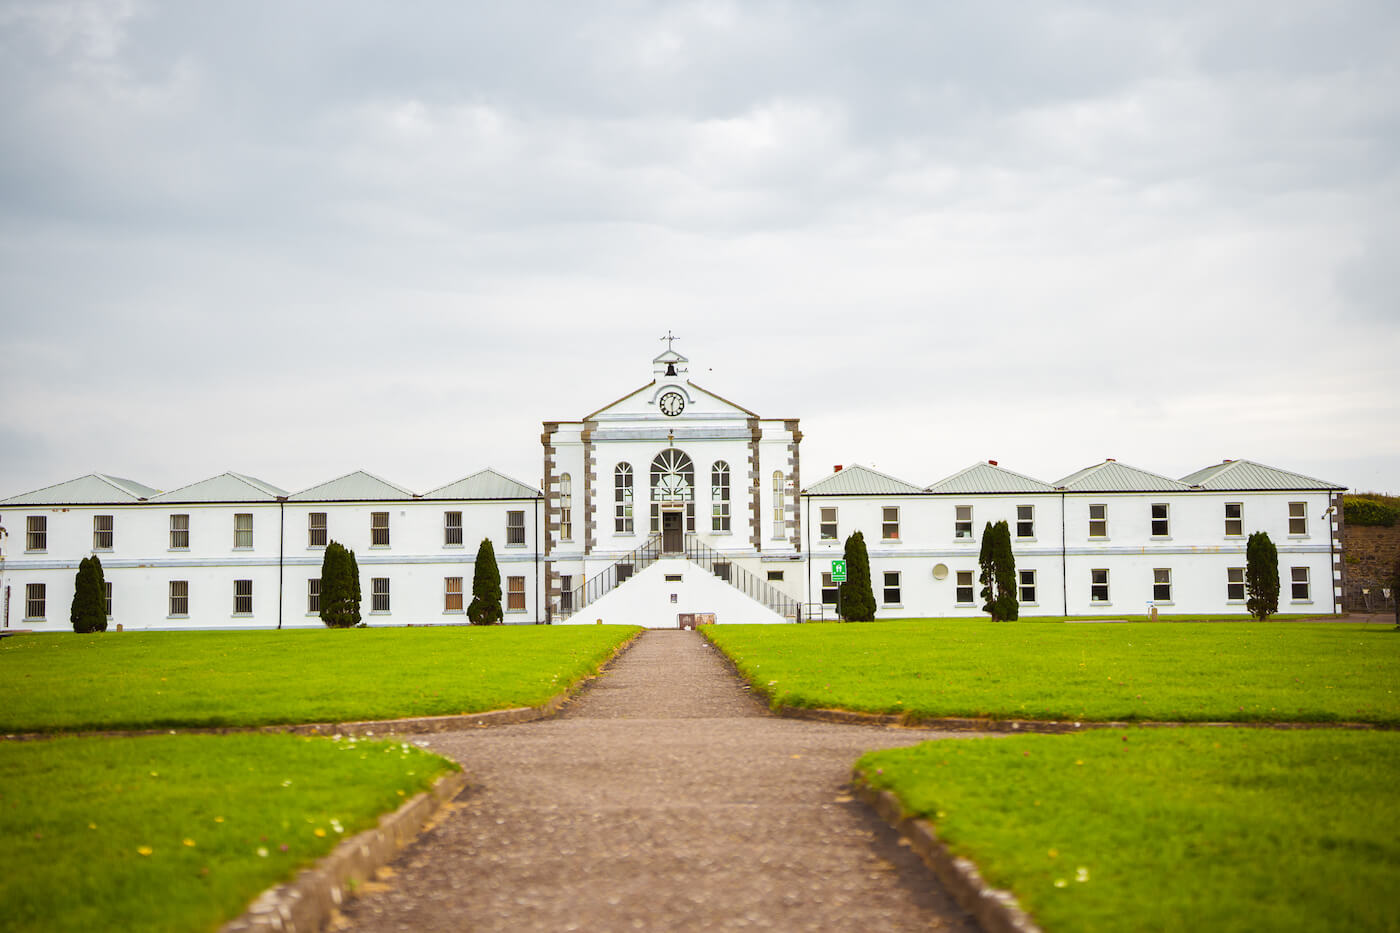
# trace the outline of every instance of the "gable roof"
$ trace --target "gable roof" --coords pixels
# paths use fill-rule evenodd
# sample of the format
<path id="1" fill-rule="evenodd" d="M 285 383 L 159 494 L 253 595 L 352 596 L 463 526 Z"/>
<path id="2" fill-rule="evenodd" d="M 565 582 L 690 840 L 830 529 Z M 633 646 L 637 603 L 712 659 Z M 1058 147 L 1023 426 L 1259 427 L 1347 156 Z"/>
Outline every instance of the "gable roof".
<path id="1" fill-rule="evenodd" d="M 1082 492 L 1137 492 L 1184 491 L 1190 488 L 1187 484 L 1155 473 L 1110 460 L 1085 468 L 1059 480 L 1054 485 L 1067 491 Z"/>
<path id="2" fill-rule="evenodd" d="M 289 501 L 378 501 L 412 499 L 417 497 L 413 492 L 363 471 L 356 471 L 338 478 L 309 488 L 287 497 Z"/>
<path id="3" fill-rule="evenodd" d="M 274 501 L 287 495 L 286 491 L 253 477 L 233 472 L 226 473 L 155 496 L 152 501 L 171 502 L 229 502 Z"/>
<path id="4" fill-rule="evenodd" d="M 0 501 L 0 506 L 29 505 L 56 505 L 111 504 L 143 501 L 157 495 L 159 491 L 134 481 L 98 473 L 94 473 L 26 493 Z"/>
<path id="5" fill-rule="evenodd" d="M 979 462 L 929 486 L 924 491 L 935 494 L 959 493 L 964 494 L 975 494 L 1055 492 L 1054 486 L 987 462 Z"/>
<path id="6" fill-rule="evenodd" d="M 423 499 L 514 499 L 537 498 L 542 494 L 538 490 L 494 470 L 488 468 L 424 494 Z"/>
<path id="7" fill-rule="evenodd" d="M 1229 460 L 1201 469 L 1182 478 L 1182 482 L 1209 490 L 1249 491 L 1256 490 L 1338 490 L 1347 488 L 1336 484 L 1246 460 Z"/>
<path id="8" fill-rule="evenodd" d="M 853 464 L 812 484 L 804 491 L 804 495 L 892 495 L 919 494 L 924 491 L 919 487 L 859 464 Z"/>

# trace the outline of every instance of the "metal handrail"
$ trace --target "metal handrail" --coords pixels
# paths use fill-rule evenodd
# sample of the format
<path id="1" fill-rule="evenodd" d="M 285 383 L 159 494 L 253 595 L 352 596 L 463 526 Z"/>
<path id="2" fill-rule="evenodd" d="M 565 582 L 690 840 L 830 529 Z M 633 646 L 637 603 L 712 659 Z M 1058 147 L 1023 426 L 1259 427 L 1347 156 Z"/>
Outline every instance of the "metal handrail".
<path id="1" fill-rule="evenodd" d="M 642 545 L 625 555 L 584 583 L 570 591 L 572 605 L 568 614 L 576 613 L 615 588 L 627 579 L 649 566 L 661 557 L 661 534 L 655 534 L 648 538 Z"/>
<path id="2" fill-rule="evenodd" d="M 729 557 L 703 543 L 695 535 L 685 535 L 684 552 L 686 558 L 725 580 L 751 598 L 763 604 L 782 617 L 802 621 L 803 615 L 800 602 L 788 596 L 764 580 L 738 566 Z M 725 569 L 722 573 L 715 568 L 718 563 L 724 565 Z"/>

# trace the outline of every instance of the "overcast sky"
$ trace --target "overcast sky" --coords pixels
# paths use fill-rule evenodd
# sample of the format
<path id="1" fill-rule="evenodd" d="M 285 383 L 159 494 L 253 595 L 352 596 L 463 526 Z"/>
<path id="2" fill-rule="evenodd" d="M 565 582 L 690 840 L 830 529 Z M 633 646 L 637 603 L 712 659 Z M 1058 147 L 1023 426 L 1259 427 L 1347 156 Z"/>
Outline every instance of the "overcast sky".
<path id="1" fill-rule="evenodd" d="M 670 3 L 63 2 L 0 2 L 0 497 L 99 471 L 170 489 L 233 469 L 294 491 L 359 468 L 421 492 L 489 466 L 536 484 L 541 473 L 540 421 L 576 419 L 645 382 L 669 328 L 699 384 L 767 416 L 802 419 L 804 484 L 855 461 L 924 485 L 984 458 L 1049 482 L 1108 456 L 1176 477 L 1224 458 L 1249 458 L 1365 490 L 1400 491 L 1400 7 L 1393 1 Z"/>

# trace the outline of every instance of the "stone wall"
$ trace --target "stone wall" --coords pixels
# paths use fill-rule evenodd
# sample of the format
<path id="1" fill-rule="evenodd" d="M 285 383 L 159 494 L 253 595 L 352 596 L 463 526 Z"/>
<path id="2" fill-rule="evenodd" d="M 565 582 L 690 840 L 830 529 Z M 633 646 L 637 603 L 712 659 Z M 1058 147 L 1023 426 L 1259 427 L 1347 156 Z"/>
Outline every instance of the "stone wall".
<path id="1" fill-rule="evenodd" d="M 1396 559 L 1400 557 L 1400 525 L 1390 527 L 1345 525 L 1343 539 L 1343 560 L 1345 564 L 1347 582 L 1351 584 L 1379 584 L 1387 579 Z"/>

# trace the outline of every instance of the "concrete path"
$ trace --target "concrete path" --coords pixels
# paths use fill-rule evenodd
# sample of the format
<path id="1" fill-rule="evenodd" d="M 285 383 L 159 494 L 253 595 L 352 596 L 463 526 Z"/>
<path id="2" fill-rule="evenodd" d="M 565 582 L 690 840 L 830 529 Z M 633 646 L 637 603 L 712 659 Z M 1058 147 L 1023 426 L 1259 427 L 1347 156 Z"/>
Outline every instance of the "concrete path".
<path id="1" fill-rule="evenodd" d="M 954 736 L 937 732 L 823 724 L 772 717 L 746 692 L 716 650 L 694 632 L 649 631 L 556 720 L 432 736 L 429 747 L 462 763 L 476 785 L 459 799 L 455 810 L 398 857 L 385 884 L 374 884 L 348 907 L 341 928 L 367 931 L 564 930 L 976 930 L 914 854 L 846 791 L 852 764 L 866 750 Z"/>

